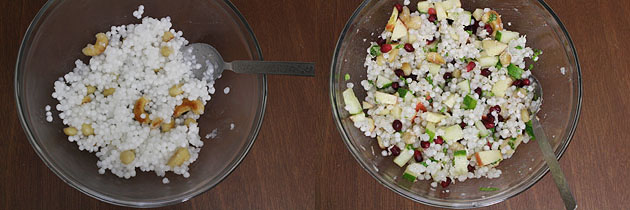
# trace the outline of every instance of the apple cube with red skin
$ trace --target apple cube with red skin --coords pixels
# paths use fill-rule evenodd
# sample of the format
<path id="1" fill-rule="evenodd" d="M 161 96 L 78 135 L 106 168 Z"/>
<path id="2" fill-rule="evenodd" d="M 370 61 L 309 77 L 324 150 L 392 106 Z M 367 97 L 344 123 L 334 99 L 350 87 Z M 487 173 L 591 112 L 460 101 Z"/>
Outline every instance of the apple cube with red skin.
<path id="1" fill-rule="evenodd" d="M 500 162 L 503 158 L 502 153 L 498 150 L 490 150 L 486 151 L 482 151 L 478 152 L 474 155 L 479 166 L 483 166 Z"/>

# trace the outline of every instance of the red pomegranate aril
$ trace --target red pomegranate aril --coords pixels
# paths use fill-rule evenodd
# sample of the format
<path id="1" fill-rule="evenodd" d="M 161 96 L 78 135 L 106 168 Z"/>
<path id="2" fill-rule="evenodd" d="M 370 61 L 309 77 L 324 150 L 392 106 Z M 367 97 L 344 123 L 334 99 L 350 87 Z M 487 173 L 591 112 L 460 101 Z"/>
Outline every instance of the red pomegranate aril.
<path id="1" fill-rule="evenodd" d="M 491 129 L 495 127 L 495 126 L 494 122 L 489 122 L 485 121 L 484 123 L 483 121 L 484 127 L 486 127 L 487 129 Z"/>
<path id="2" fill-rule="evenodd" d="M 437 16 L 435 15 L 430 15 L 428 18 L 429 22 L 435 22 L 437 20 Z"/>
<path id="3" fill-rule="evenodd" d="M 515 80 L 512 85 L 519 87 L 523 86 L 522 85 L 522 80 Z"/>
<path id="4" fill-rule="evenodd" d="M 403 7 L 400 3 L 396 3 L 394 4 L 395 8 L 399 11 L 397 12 L 402 12 L 403 11 Z"/>
<path id="5" fill-rule="evenodd" d="M 464 122 L 462 122 L 458 125 L 463 129 L 468 125 Z"/>
<path id="6" fill-rule="evenodd" d="M 414 52 L 415 50 L 415 49 L 412 44 L 407 43 L 404 45 L 404 49 L 408 52 Z"/>
<path id="7" fill-rule="evenodd" d="M 428 10 L 428 14 L 431 15 L 436 15 L 437 13 L 435 8 L 429 8 Z"/>
<path id="8" fill-rule="evenodd" d="M 468 168 L 468 172 L 474 172 L 475 169 L 474 166 L 470 165 L 468 165 L 467 170 Z"/>
<path id="9" fill-rule="evenodd" d="M 498 115 L 497 120 L 500 122 L 504 122 L 504 117 L 503 119 L 502 115 Z"/>
<path id="10" fill-rule="evenodd" d="M 399 120 L 394 120 L 392 124 L 393 129 L 398 132 L 402 130 L 402 122 Z"/>
<path id="11" fill-rule="evenodd" d="M 448 187 L 451 183 L 453 181 L 448 177 L 447 176 L 446 180 L 441 182 L 440 185 L 444 188 Z"/>
<path id="12" fill-rule="evenodd" d="M 481 70 L 481 75 L 487 77 L 491 75 L 491 71 L 488 69 L 486 68 Z"/>
<path id="13" fill-rule="evenodd" d="M 435 37 L 430 40 L 427 40 L 426 43 L 428 45 L 432 44 L 435 40 Z"/>
<path id="14" fill-rule="evenodd" d="M 381 52 L 383 53 L 387 53 L 392 50 L 392 45 L 390 44 L 383 44 L 381 47 Z"/>
<path id="15" fill-rule="evenodd" d="M 452 72 L 446 72 L 443 76 L 444 79 L 447 80 L 452 78 L 453 77 Z"/>
<path id="16" fill-rule="evenodd" d="M 442 137 L 440 136 L 438 136 L 435 140 L 434 142 L 437 144 L 441 144 L 440 145 L 444 143 L 444 141 Z"/>
<path id="17" fill-rule="evenodd" d="M 474 91 L 477 95 L 478 93 L 479 98 L 483 97 L 482 96 L 482 89 L 479 87 L 474 90 Z"/>
<path id="18" fill-rule="evenodd" d="M 391 149 L 390 147 L 390 152 L 391 152 L 393 156 L 397 156 L 400 155 L 401 151 L 401 150 L 398 146 L 394 145 Z"/>
<path id="19" fill-rule="evenodd" d="M 379 37 L 376 42 L 379 46 L 381 46 L 386 43 L 386 40 L 381 37 Z"/>
<path id="20" fill-rule="evenodd" d="M 400 87 L 399 83 L 397 82 L 393 82 L 391 85 L 391 86 L 394 90 L 398 90 Z"/>
<path id="21" fill-rule="evenodd" d="M 468 72 L 472 71 L 476 66 L 476 64 L 472 61 L 470 61 L 466 67 L 467 71 Z"/>
<path id="22" fill-rule="evenodd" d="M 521 85 L 524 86 L 529 86 L 531 83 L 532 82 L 528 79 L 522 79 Z"/>
<path id="23" fill-rule="evenodd" d="M 492 27 L 488 24 L 487 23 L 484 27 L 484 29 L 489 33 L 487 34 L 492 34 L 493 32 L 493 31 Z"/>
<path id="24" fill-rule="evenodd" d="M 401 69 L 396 69 L 394 72 L 397 77 L 401 77 L 404 76 L 404 71 Z"/>
<path id="25" fill-rule="evenodd" d="M 422 141 L 421 143 L 421 147 L 425 149 L 429 148 L 430 146 L 430 142 L 426 141 Z"/>
<path id="26" fill-rule="evenodd" d="M 413 156 L 415 161 L 418 162 L 422 162 L 423 160 L 422 154 L 419 150 L 415 150 L 414 152 L 414 156 Z"/>
<path id="27" fill-rule="evenodd" d="M 490 114 L 491 113 L 494 111 L 496 111 L 497 114 L 501 112 L 501 107 L 498 105 L 496 105 L 492 107 L 489 109 Z"/>

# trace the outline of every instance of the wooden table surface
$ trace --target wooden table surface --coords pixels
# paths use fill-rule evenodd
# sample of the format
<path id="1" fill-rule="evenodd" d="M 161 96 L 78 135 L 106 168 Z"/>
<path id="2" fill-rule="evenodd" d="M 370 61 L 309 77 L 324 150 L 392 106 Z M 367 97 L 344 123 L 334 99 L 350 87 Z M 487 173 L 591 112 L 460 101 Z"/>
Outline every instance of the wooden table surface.
<path id="1" fill-rule="evenodd" d="M 284 76 L 269 76 L 269 96 L 264 123 L 257 140 L 249 154 L 235 171 L 215 188 L 186 202 L 162 209 L 431 209 L 435 208 L 416 203 L 400 196 L 381 185 L 362 169 L 347 150 L 333 122 L 328 92 L 329 68 L 337 38 L 348 19 L 362 0 L 235 0 L 234 2 L 249 22 L 258 38 L 266 60 L 297 60 L 318 62 L 316 78 L 295 79 Z M 630 1 L 604 0 L 548 0 L 548 4 L 554 9 L 566 26 L 576 46 L 582 67 L 584 96 L 580 122 L 571 145 L 560 162 L 581 209 L 627 209 L 630 204 L 630 179 L 625 178 L 630 170 L 629 124 L 630 108 L 629 90 L 630 43 L 627 39 L 630 32 Z M 5 0 L 0 2 L 0 101 L 0 137 L 0 209 L 118 209 L 122 208 L 98 201 L 68 186 L 45 166 L 26 139 L 17 117 L 13 88 L 14 67 L 20 42 L 28 25 L 45 0 Z M 529 190 L 505 202 L 483 209 L 561 209 L 563 205 L 551 178 L 549 174 Z M 278 35 L 292 35 L 287 39 Z M 297 89 L 304 94 L 294 94 Z"/>

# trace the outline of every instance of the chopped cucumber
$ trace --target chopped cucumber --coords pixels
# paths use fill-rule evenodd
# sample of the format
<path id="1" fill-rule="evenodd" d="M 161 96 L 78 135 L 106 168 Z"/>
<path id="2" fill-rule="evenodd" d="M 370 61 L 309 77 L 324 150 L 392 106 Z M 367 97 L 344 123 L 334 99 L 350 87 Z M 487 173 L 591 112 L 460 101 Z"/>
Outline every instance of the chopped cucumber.
<path id="1" fill-rule="evenodd" d="M 460 82 L 457 85 L 461 93 L 465 95 L 465 94 L 469 94 L 471 89 L 470 86 L 470 82 L 468 80 L 464 80 Z"/>
<path id="2" fill-rule="evenodd" d="M 405 98 L 408 94 L 411 95 L 411 93 L 409 93 L 410 91 L 404 88 L 399 88 L 397 92 L 398 92 L 398 93 L 401 98 Z"/>
<path id="3" fill-rule="evenodd" d="M 479 63 L 482 68 L 488 68 L 494 66 L 498 61 L 499 63 L 499 58 L 496 56 L 486 56 L 478 59 Z"/>
<path id="4" fill-rule="evenodd" d="M 406 148 L 393 160 L 399 167 L 402 167 L 413 157 L 414 151 Z"/>
<path id="5" fill-rule="evenodd" d="M 501 30 L 503 31 L 497 31 L 496 38 L 499 41 L 506 44 L 510 42 L 510 41 L 518 38 L 520 33 L 506 30 Z"/>
<path id="6" fill-rule="evenodd" d="M 463 136 L 463 131 L 461 127 L 458 125 L 454 125 L 444 129 L 444 135 L 442 136 L 445 141 L 450 142 L 456 141 L 462 139 L 464 135 Z"/>
<path id="7" fill-rule="evenodd" d="M 513 64 L 509 64 L 508 68 L 507 66 L 508 71 L 508 75 L 515 79 L 521 79 L 523 71 L 523 69 L 522 69 L 517 66 Z"/>
<path id="8" fill-rule="evenodd" d="M 376 82 L 376 84 L 377 88 L 381 89 L 390 87 L 392 85 L 392 81 L 384 76 L 380 75 L 378 75 Z"/>
<path id="9" fill-rule="evenodd" d="M 477 104 L 477 100 L 472 97 L 473 96 L 467 95 L 466 95 L 463 101 L 463 109 L 472 110 L 470 109 L 475 109 Z"/>
<path id="10" fill-rule="evenodd" d="M 362 113 L 363 110 L 359 101 L 351 88 L 348 88 L 342 93 L 344 101 L 346 105 L 345 108 L 349 113 L 353 115 L 355 114 Z"/>
<path id="11" fill-rule="evenodd" d="M 489 135 L 490 133 L 485 127 L 483 123 L 481 121 L 477 121 L 476 120 L 475 125 L 479 132 L 479 136 L 481 137 L 485 137 Z"/>
<path id="12" fill-rule="evenodd" d="M 375 99 L 376 102 L 380 104 L 396 104 L 397 102 L 398 97 L 394 95 L 389 94 L 377 91 L 376 91 L 374 95 Z"/>
<path id="13" fill-rule="evenodd" d="M 535 140 L 536 139 L 533 129 L 532 122 L 531 120 L 525 123 L 526 127 L 526 129 L 525 129 L 527 134 L 529 135 L 532 140 Z"/>
<path id="14" fill-rule="evenodd" d="M 425 170 L 423 165 L 419 163 L 410 163 L 406 168 L 403 175 L 403 178 L 411 182 L 413 182 L 417 181 L 416 178 Z"/>
<path id="15" fill-rule="evenodd" d="M 459 150 L 454 153 L 454 163 L 455 173 L 458 175 L 462 175 L 467 173 L 468 172 L 468 168 L 469 162 L 467 158 L 466 151 L 467 150 Z"/>

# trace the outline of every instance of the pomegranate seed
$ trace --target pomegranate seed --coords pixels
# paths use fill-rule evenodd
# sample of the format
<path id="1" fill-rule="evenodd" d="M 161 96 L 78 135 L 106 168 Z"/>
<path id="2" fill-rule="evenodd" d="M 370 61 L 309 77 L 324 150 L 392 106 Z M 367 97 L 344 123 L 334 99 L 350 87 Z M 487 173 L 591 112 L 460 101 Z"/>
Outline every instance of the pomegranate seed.
<path id="1" fill-rule="evenodd" d="M 491 113 L 494 111 L 496 111 L 496 112 L 498 115 L 501 111 L 501 107 L 498 105 L 496 105 L 494 106 L 489 109 L 490 114 Z"/>
<path id="2" fill-rule="evenodd" d="M 448 187 L 451 183 L 453 181 L 448 177 L 447 176 L 446 180 L 441 182 L 440 185 L 444 188 Z"/>
<path id="3" fill-rule="evenodd" d="M 437 20 L 437 16 L 435 15 L 430 15 L 428 19 L 430 23 L 431 21 L 432 23 L 436 21 Z"/>
<path id="4" fill-rule="evenodd" d="M 500 122 L 504 122 L 504 117 L 503 119 L 502 115 L 498 115 L 497 120 Z"/>
<path id="5" fill-rule="evenodd" d="M 403 6 L 401 5 L 402 4 L 396 3 L 394 5 L 398 11 L 398 12 L 402 12 L 403 8 Z"/>
<path id="6" fill-rule="evenodd" d="M 381 47 L 381 52 L 383 53 L 387 53 L 392 50 L 392 45 L 390 44 L 383 44 Z"/>
<path id="7" fill-rule="evenodd" d="M 394 120 L 392 124 L 393 129 L 398 132 L 402 130 L 402 122 L 399 120 Z"/>
<path id="8" fill-rule="evenodd" d="M 487 129 L 491 129 L 495 127 L 495 124 L 492 122 L 483 122 L 485 128 L 486 127 Z"/>
<path id="9" fill-rule="evenodd" d="M 513 83 L 513 85 L 518 87 L 522 87 L 522 80 L 515 80 Z"/>
<path id="10" fill-rule="evenodd" d="M 401 150 L 398 146 L 394 145 L 390 150 L 390 152 L 391 152 L 393 156 L 397 156 L 400 155 L 401 151 Z"/>
<path id="11" fill-rule="evenodd" d="M 478 93 L 479 98 L 483 97 L 482 96 L 482 91 L 480 87 L 476 88 L 474 91 L 477 95 Z"/>
<path id="12" fill-rule="evenodd" d="M 428 14 L 431 15 L 436 15 L 437 14 L 435 8 L 429 8 L 428 10 Z"/>
<path id="13" fill-rule="evenodd" d="M 475 169 L 474 166 L 470 165 L 468 165 L 467 170 L 468 168 L 468 172 L 474 172 Z"/>
<path id="14" fill-rule="evenodd" d="M 423 160 L 422 154 L 419 150 L 415 150 L 414 153 L 414 158 L 416 162 L 422 162 Z"/>
<path id="15" fill-rule="evenodd" d="M 484 29 L 489 33 L 487 34 L 492 34 L 493 32 L 493 31 L 492 27 L 488 24 L 487 23 L 484 27 Z"/>
<path id="16" fill-rule="evenodd" d="M 481 70 L 481 75 L 487 77 L 491 75 L 491 71 L 488 69 L 486 68 Z"/>
<path id="17" fill-rule="evenodd" d="M 412 44 L 407 43 L 404 45 L 404 49 L 408 52 L 414 52 L 415 50 Z"/>
<path id="18" fill-rule="evenodd" d="M 482 121 L 484 125 L 487 129 L 490 129 L 495 127 L 494 120 L 495 120 L 493 116 L 491 115 L 486 116 L 482 117 Z"/>
<path id="19" fill-rule="evenodd" d="M 431 40 L 427 40 L 426 42 L 428 46 L 429 45 L 433 43 L 434 41 L 435 43 L 435 38 L 434 36 Z"/>
<path id="20" fill-rule="evenodd" d="M 459 124 L 462 129 L 463 129 L 468 125 L 464 122 L 462 122 Z"/>
<path id="21" fill-rule="evenodd" d="M 401 69 L 396 69 L 394 72 L 396 76 L 400 77 L 404 76 L 404 71 Z"/>
<path id="22" fill-rule="evenodd" d="M 474 23 L 470 25 L 465 26 L 464 29 L 464 30 L 471 31 L 474 33 L 475 33 L 477 28 L 478 28 L 478 23 L 475 19 L 474 22 Z"/>
<path id="23" fill-rule="evenodd" d="M 398 90 L 400 87 L 399 83 L 397 82 L 393 82 L 391 85 L 391 86 L 394 90 Z"/>
<path id="24" fill-rule="evenodd" d="M 452 78 L 453 77 L 452 72 L 446 72 L 443 76 L 444 79 L 447 80 Z"/>
<path id="25" fill-rule="evenodd" d="M 492 143 L 489 141 L 488 140 L 486 145 L 490 147 L 492 147 Z"/>
<path id="26" fill-rule="evenodd" d="M 531 82 L 529 79 L 522 79 L 522 82 L 521 82 L 523 86 L 529 86 Z"/>
<path id="27" fill-rule="evenodd" d="M 435 139 L 435 143 L 437 144 L 441 144 L 440 145 L 444 143 L 444 141 L 442 137 L 440 136 L 439 136 Z"/>
<path id="28" fill-rule="evenodd" d="M 380 47 L 381 46 L 386 43 L 386 40 L 380 37 L 377 39 L 377 43 Z"/>
<path id="29" fill-rule="evenodd" d="M 468 72 L 472 71 L 476 66 L 476 64 L 472 61 L 470 61 L 466 67 L 467 71 Z"/>
<path id="30" fill-rule="evenodd" d="M 426 141 L 422 141 L 421 143 L 421 147 L 425 149 L 429 148 L 430 146 L 430 142 Z"/>

